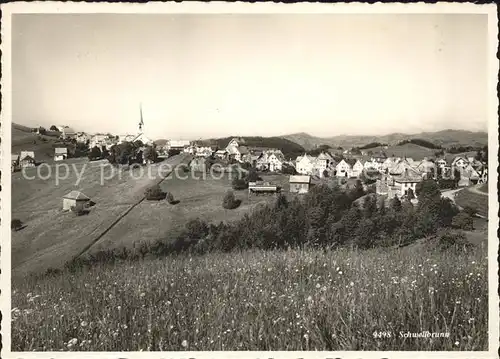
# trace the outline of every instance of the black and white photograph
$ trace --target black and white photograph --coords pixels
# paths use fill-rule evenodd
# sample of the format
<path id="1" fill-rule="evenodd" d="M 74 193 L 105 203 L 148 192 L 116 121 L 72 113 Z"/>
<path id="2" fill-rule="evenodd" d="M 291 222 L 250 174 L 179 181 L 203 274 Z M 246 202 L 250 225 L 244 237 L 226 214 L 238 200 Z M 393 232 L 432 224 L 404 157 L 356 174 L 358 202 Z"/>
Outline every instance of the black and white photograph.
<path id="1" fill-rule="evenodd" d="M 64 358 L 83 352 L 97 358 L 150 357 L 155 352 L 168 352 L 168 358 L 237 357 L 299 358 L 396 357 L 453 357 L 497 358 L 499 344 L 497 167 L 498 163 L 498 20 L 495 5 L 453 4 L 363 4 L 151 3 L 137 4 L 40 2 L 2 4 L 1 223 L 1 268 L 2 358 Z"/>

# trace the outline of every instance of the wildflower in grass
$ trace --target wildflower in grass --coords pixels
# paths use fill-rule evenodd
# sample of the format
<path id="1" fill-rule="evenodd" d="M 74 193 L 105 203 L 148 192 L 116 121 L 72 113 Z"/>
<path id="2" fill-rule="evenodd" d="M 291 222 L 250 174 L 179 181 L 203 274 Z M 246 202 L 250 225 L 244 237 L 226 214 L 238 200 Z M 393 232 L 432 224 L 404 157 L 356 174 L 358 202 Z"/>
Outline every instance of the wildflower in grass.
<path id="1" fill-rule="evenodd" d="M 188 346 L 188 342 L 187 340 L 183 340 L 181 343 L 181 345 L 183 348 L 187 348 Z"/>
<path id="2" fill-rule="evenodd" d="M 455 346 L 459 346 L 460 342 L 459 344 L 459 341 L 457 341 L 453 344 L 455 344 Z"/>
<path id="3" fill-rule="evenodd" d="M 88 324 L 85 320 L 80 323 L 80 324 L 82 327 L 86 327 Z"/>
<path id="4" fill-rule="evenodd" d="M 70 348 L 74 346 L 78 343 L 78 339 L 77 338 L 73 338 L 68 342 L 67 347 Z"/>

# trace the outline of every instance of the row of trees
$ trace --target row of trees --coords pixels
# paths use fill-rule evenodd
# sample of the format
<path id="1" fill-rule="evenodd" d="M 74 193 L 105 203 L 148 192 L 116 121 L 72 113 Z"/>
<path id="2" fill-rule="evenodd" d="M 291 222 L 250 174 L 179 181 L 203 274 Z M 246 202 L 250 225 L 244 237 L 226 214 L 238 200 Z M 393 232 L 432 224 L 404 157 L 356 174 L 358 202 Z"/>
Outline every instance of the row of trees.
<path id="1" fill-rule="evenodd" d="M 442 198 L 438 185 L 434 180 L 426 180 L 417 185 L 416 194 L 420 200 L 416 206 L 406 200 L 402 202 L 396 197 L 390 201 L 389 206 L 374 194 L 366 194 L 360 181 L 351 190 L 344 191 L 337 187 L 319 186 L 312 189 L 303 200 L 296 199 L 290 202 L 283 196 L 279 196 L 275 204 L 262 207 L 247 215 L 241 220 L 232 224 L 206 225 L 202 233 L 189 233 L 193 251 L 219 250 L 223 251 L 253 247 L 268 249 L 302 246 L 306 245 L 311 246 L 332 247 L 349 245 L 360 248 L 369 248 L 377 246 L 404 245 L 423 237 L 435 235 L 442 228 L 453 228 L 472 229 L 472 210 L 461 212 L 448 198 Z M 177 241 L 182 241 L 185 236 L 181 236 Z"/>
<path id="2" fill-rule="evenodd" d="M 89 160 L 106 159 L 113 164 L 124 164 L 141 163 L 145 160 L 153 162 L 157 162 L 158 158 L 158 154 L 155 147 L 151 146 L 145 146 L 140 141 L 135 142 L 125 142 L 111 147 L 109 151 L 104 147 L 101 149 L 96 146 L 91 149 L 88 155 Z"/>

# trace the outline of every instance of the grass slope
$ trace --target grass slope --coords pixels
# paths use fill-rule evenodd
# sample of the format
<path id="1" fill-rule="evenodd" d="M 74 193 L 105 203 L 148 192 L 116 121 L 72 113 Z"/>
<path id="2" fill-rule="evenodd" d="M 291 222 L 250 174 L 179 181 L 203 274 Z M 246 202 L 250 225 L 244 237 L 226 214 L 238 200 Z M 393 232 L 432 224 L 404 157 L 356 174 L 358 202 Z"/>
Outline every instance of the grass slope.
<path id="1" fill-rule="evenodd" d="M 56 183 L 55 165 L 51 167 L 51 174 L 47 168 L 34 179 L 25 179 L 20 171 L 12 175 L 12 218 L 19 218 L 27 227 L 17 232 L 12 232 L 12 256 L 13 276 L 23 276 L 27 273 L 45 270 L 49 267 L 60 267 L 89 245 L 125 211 L 143 198 L 145 189 L 154 183 L 158 182 L 156 166 L 151 166 L 153 177 L 144 176 L 139 178 L 137 170 L 132 174 L 138 178 L 133 180 L 130 172 L 124 172 L 121 178 L 117 175 L 110 179 L 101 181 L 101 176 L 111 175 L 111 169 L 102 170 L 99 162 L 93 164 L 83 160 L 73 163 L 74 167 L 65 178 Z M 88 196 L 96 203 L 88 215 L 77 217 L 72 212 L 62 212 L 62 197 L 72 190 L 80 190 Z M 170 164 L 175 165 L 183 161 L 186 155 L 178 155 L 167 160 Z M 36 169 L 31 169 L 26 171 L 29 176 L 35 176 Z M 83 171 L 84 176 L 77 185 L 77 175 Z M 41 179 L 50 174 L 48 179 Z M 63 171 L 60 177 L 64 177 Z"/>
<path id="2" fill-rule="evenodd" d="M 467 206 L 471 207 L 477 210 L 478 214 L 488 217 L 488 196 L 479 194 L 469 190 L 469 189 L 465 188 L 456 193 L 455 197 L 455 201 L 459 206 L 463 208 Z"/>
<path id="3" fill-rule="evenodd" d="M 100 351 L 259 350 L 488 350 L 488 291 L 484 283 L 487 273 L 485 239 L 482 245 L 467 253 L 430 251 L 425 245 L 397 249 L 373 250 L 361 252 L 344 249 L 337 251 L 303 250 L 275 251 L 251 251 L 190 257 L 183 256 L 104 266 L 99 265 L 74 273 L 65 273 L 36 280 L 29 278 L 14 285 L 12 296 L 12 347 L 14 351 L 55 350 Z M 449 338 L 401 338 L 400 333 L 424 333 L 449 333 Z M 389 333 L 390 337 L 375 338 L 374 331 Z"/>

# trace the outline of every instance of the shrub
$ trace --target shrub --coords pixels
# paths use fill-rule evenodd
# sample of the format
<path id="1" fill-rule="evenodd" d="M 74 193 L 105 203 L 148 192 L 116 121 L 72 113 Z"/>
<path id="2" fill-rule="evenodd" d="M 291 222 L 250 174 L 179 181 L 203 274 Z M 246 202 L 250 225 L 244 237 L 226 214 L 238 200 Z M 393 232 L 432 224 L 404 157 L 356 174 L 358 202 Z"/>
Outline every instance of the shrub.
<path id="1" fill-rule="evenodd" d="M 15 231 L 16 231 L 20 230 L 23 226 L 23 224 L 21 220 L 17 219 L 13 219 L 11 222 L 11 229 Z"/>
<path id="2" fill-rule="evenodd" d="M 232 191 L 228 191 L 224 197 L 222 205 L 224 209 L 234 209 L 238 207 L 240 203 L 240 201 L 236 199 L 233 192 Z"/>
<path id="3" fill-rule="evenodd" d="M 81 206 L 73 206 L 72 205 L 71 210 L 76 216 L 81 216 L 89 213 L 89 211 L 85 209 Z"/>
<path id="4" fill-rule="evenodd" d="M 455 228 L 469 231 L 474 229 L 473 223 L 473 219 L 470 215 L 464 211 L 462 211 L 452 218 L 452 227 Z"/>
<path id="5" fill-rule="evenodd" d="M 477 209 L 470 206 L 466 206 L 463 208 L 463 212 L 467 214 L 472 217 L 475 217 L 477 213 Z"/>
<path id="6" fill-rule="evenodd" d="M 438 245 L 441 250 L 446 250 L 451 248 L 459 250 L 465 250 L 473 245 L 469 242 L 468 242 L 465 235 L 462 231 L 443 230 L 438 233 L 437 237 Z"/>
<path id="7" fill-rule="evenodd" d="M 251 169 L 249 172 L 248 177 L 248 181 L 253 182 L 259 181 L 260 179 L 260 178 L 257 173 L 254 169 Z"/>
<path id="8" fill-rule="evenodd" d="M 235 178 L 232 182 L 232 188 L 235 190 L 243 190 L 247 188 L 248 188 L 248 182 L 243 179 Z"/>
<path id="9" fill-rule="evenodd" d="M 147 189 L 145 193 L 145 196 L 147 200 L 161 200 L 165 199 L 166 195 L 161 189 L 159 185 L 155 185 Z"/>

